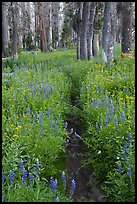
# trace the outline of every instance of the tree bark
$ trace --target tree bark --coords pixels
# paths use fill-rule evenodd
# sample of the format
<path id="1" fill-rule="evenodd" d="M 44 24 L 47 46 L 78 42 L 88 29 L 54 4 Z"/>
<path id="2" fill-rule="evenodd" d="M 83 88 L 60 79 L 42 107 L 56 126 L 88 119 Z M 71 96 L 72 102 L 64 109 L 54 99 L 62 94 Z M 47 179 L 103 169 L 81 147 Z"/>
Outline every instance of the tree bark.
<path id="1" fill-rule="evenodd" d="M 91 60 L 93 55 L 92 51 L 92 47 L 93 33 L 93 28 L 94 22 L 95 14 L 97 3 L 95 2 L 91 2 L 90 9 L 89 23 L 88 28 L 88 35 L 87 42 L 87 46 L 88 60 Z"/>
<path id="2" fill-rule="evenodd" d="M 122 2 L 122 9 L 123 7 L 122 12 L 122 53 L 131 54 L 132 48 L 132 22 L 133 6 L 133 2 Z"/>
<path id="3" fill-rule="evenodd" d="M 93 56 L 97 56 L 99 52 L 99 34 L 98 33 L 94 33 L 93 36 Z"/>
<path id="4" fill-rule="evenodd" d="M 105 2 L 104 17 L 103 33 L 102 44 L 102 55 L 104 62 L 111 62 L 113 60 L 114 44 L 114 40 L 116 29 L 116 2 Z"/>
<path id="5" fill-rule="evenodd" d="M 13 58 L 16 59 L 18 58 L 17 44 L 18 42 L 18 18 L 17 20 L 18 12 L 18 7 L 16 2 L 12 2 L 12 6 L 13 16 Z"/>
<path id="6" fill-rule="evenodd" d="M 87 60 L 87 38 L 88 24 L 89 14 L 89 10 L 90 2 L 84 2 L 83 6 L 82 21 L 81 29 L 80 42 L 80 58 L 86 60 Z"/>
<path id="7" fill-rule="evenodd" d="M 44 51 L 42 52 L 47 51 L 47 44 L 46 35 L 44 22 L 42 8 L 42 2 L 38 2 L 38 10 L 39 20 L 39 24 L 41 39 L 41 50 Z"/>
<path id="8" fill-rule="evenodd" d="M 78 25 L 76 26 L 78 26 L 77 31 L 77 59 L 80 59 L 80 36 L 81 30 L 82 16 L 82 12 L 83 2 L 79 2 L 78 7 L 79 5 L 78 14 L 78 23 L 77 21 Z"/>
<path id="9" fill-rule="evenodd" d="M 6 57 L 7 55 L 8 41 L 8 24 L 7 15 L 8 11 L 7 6 L 7 2 L 2 2 L 2 49 L 3 57 Z"/>

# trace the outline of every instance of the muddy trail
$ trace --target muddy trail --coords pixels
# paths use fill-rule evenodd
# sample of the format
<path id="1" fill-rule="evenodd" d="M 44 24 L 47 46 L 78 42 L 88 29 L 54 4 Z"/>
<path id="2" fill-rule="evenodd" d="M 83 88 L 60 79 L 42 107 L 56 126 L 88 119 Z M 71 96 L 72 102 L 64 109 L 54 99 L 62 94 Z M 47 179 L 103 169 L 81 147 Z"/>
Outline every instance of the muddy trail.
<path id="1" fill-rule="evenodd" d="M 92 175 L 92 170 L 91 168 L 83 167 L 82 162 L 86 156 L 87 148 L 81 138 L 83 133 L 85 130 L 85 124 L 83 123 L 83 119 L 80 115 L 71 113 L 70 115 L 67 115 L 68 130 L 70 134 L 69 135 L 69 141 L 67 145 L 66 150 L 67 156 L 65 165 L 68 171 L 68 175 L 70 178 L 74 178 L 76 182 L 76 189 L 72 197 L 72 201 L 75 202 L 105 202 L 103 198 L 103 194 L 99 185 L 96 184 L 96 180 Z M 71 97 L 72 112 L 73 112 L 73 108 L 77 108 L 81 110 L 81 108 L 78 103 L 78 101 L 75 97 Z M 68 184 L 68 189 L 70 189 L 70 184 Z"/>

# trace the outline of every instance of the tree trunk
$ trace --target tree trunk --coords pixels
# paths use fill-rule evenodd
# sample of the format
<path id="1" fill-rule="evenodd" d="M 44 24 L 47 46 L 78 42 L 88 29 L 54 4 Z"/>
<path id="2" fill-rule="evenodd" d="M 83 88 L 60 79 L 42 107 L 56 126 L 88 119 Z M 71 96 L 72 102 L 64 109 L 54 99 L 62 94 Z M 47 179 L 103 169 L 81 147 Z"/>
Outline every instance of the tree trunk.
<path id="1" fill-rule="evenodd" d="M 46 32 L 47 40 L 47 47 L 49 51 L 52 51 L 53 50 L 52 45 L 52 9 L 51 2 L 43 2 L 43 8 L 44 20 Z"/>
<path id="2" fill-rule="evenodd" d="M 93 32 L 93 28 L 94 22 L 95 14 L 97 3 L 95 2 L 91 2 L 90 11 L 89 22 L 88 31 L 87 46 L 88 60 L 91 60 L 93 55 L 92 50 L 92 46 Z"/>
<path id="3" fill-rule="evenodd" d="M 42 8 L 42 2 L 38 2 L 38 8 L 39 22 L 40 31 L 41 39 L 41 50 L 43 51 L 47 51 L 47 48 L 46 35 L 44 22 Z"/>
<path id="4" fill-rule="evenodd" d="M 84 2 L 83 6 L 82 21 L 81 29 L 80 42 L 80 58 L 86 60 L 87 60 L 87 38 L 88 24 L 89 14 L 89 10 L 90 2 Z"/>
<path id="5" fill-rule="evenodd" d="M 80 38 L 81 28 L 82 16 L 82 12 L 83 2 L 79 2 L 78 7 L 79 5 L 78 16 L 78 20 L 77 24 L 78 22 L 77 35 L 77 59 L 80 59 Z"/>
<path id="6" fill-rule="evenodd" d="M 103 33 L 102 46 L 102 55 L 104 62 L 111 62 L 113 59 L 114 44 L 114 40 L 116 29 L 116 3 L 114 2 L 105 2 L 104 17 Z"/>
<path id="7" fill-rule="evenodd" d="M 122 2 L 122 9 L 123 7 L 122 12 L 122 53 L 131 54 L 132 48 L 132 20 L 133 6 L 133 2 Z"/>
<path id="8" fill-rule="evenodd" d="M 94 33 L 93 36 L 93 56 L 97 56 L 99 52 L 99 34 L 98 33 Z"/>
<path id="9" fill-rule="evenodd" d="M 3 57 L 6 57 L 7 55 L 8 41 L 8 24 L 7 15 L 8 11 L 7 6 L 7 2 L 2 2 L 2 51 Z"/>
<path id="10" fill-rule="evenodd" d="M 12 2 L 12 7 L 13 11 L 12 9 L 13 13 L 13 57 L 14 59 L 18 58 L 17 44 L 18 42 L 18 18 L 17 20 L 18 10 L 17 3 L 16 2 Z"/>

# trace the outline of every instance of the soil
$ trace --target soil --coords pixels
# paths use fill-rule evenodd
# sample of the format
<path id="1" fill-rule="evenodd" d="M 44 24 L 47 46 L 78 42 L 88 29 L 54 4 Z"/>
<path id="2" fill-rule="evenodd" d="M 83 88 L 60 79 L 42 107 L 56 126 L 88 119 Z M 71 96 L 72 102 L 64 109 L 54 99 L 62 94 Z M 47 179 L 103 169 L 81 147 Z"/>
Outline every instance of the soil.
<path id="1" fill-rule="evenodd" d="M 69 133 L 72 127 L 73 129 L 73 134 L 69 134 L 69 140 L 70 140 L 66 148 L 67 157 L 65 166 L 68 170 L 68 176 L 76 181 L 76 189 L 72 197 L 72 201 L 75 202 L 105 202 L 103 199 L 103 194 L 100 187 L 96 185 L 96 180 L 92 175 L 92 170 L 91 168 L 83 167 L 81 161 L 84 159 L 87 148 L 83 141 L 78 137 L 75 136 L 75 132 L 82 137 L 82 133 L 84 130 L 81 118 L 69 116 L 67 120 L 68 124 L 68 129 Z M 76 105 L 74 100 L 73 98 L 72 105 Z M 70 185 L 69 182 L 67 188 L 70 189 Z"/>

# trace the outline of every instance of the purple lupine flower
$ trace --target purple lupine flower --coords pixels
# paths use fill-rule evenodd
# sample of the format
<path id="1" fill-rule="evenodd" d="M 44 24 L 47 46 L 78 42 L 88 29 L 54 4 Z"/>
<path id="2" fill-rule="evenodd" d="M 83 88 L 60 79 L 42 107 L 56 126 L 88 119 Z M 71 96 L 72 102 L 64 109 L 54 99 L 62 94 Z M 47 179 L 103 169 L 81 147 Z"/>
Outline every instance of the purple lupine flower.
<path id="1" fill-rule="evenodd" d="M 20 113 L 19 116 L 20 120 L 22 120 L 22 116 L 23 117 Z"/>
<path id="2" fill-rule="evenodd" d="M 60 199 L 57 197 L 55 201 L 56 202 L 60 202 Z"/>
<path id="3" fill-rule="evenodd" d="M 104 90 L 104 86 L 100 86 L 100 90 L 103 91 Z"/>
<path id="4" fill-rule="evenodd" d="M 124 92 L 128 92 L 130 90 L 128 88 L 124 88 L 123 90 Z"/>
<path id="5" fill-rule="evenodd" d="M 98 123 L 96 121 L 96 131 L 100 130 L 99 129 Z"/>
<path id="6" fill-rule="evenodd" d="M 70 141 L 68 138 L 66 141 L 67 146 Z"/>
<path id="7" fill-rule="evenodd" d="M 118 131 L 118 120 L 116 118 L 115 122 L 116 126 L 116 130 Z"/>
<path id="8" fill-rule="evenodd" d="M 71 184 L 71 194 L 72 196 L 76 188 L 76 183 L 74 179 L 72 179 Z"/>
<path id="9" fill-rule="evenodd" d="M 34 89 L 33 93 L 34 91 L 34 95 L 36 95 L 36 89 Z"/>
<path id="10" fill-rule="evenodd" d="M 14 175 L 14 170 L 10 170 L 10 181 L 13 185 L 14 184 L 13 180 L 14 182 L 14 177 L 15 173 Z"/>
<path id="11" fill-rule="evenodd" d="M 106 126 L 108 126 L 109 116 L 107 114 L 106 118 L 106 122 L 105 120 Z"/>
<path id="12" fill-rule="evenodd" d="M 48 109 L 47 112 L 48 117 L 50 117 L 50 109 Z"/>
<path id="13" fill-rule="evenodd" d="M 35 170 L 35 174 L 38 175 L 39 174 L 39 170 L 40 164 L 38 161 L 36 164 Z"/>
<path id="14" fill-rule="evenodd" d="M 129 147 L 129 144 L 125 143 L 124 146 L 126 149 Z"/>
<path id="15" fill-rule="evenodd" d="M 75 136 L 79 138 L 80 138 L 82 137 L 75 132 Z"/>
<path id="16" fill-rule="evenodd" d="M 119 163 L 118 165 L 118 172 L 121 173 L 122 171 L 122 167 Z"/>
<path id="17" fill-rule="evenodd" d="M 73 131 L 73 127 L 72 129 L 71 127 L 70 134 L 72 134 L 74 130 Z"/>
<path id="18" fill-rule="evenodd" d="M 30 114 L 31 110 L 30 112 L 30 107 L 28 107 L 27 110 L 27 114 Z"/>
<path id="19" fill-rule="evenodd" d="M 121 119 L 124 119 L 125 121 L 126 117 L 124 113 L 121 114 Z"/>
<path id="20" fill-rule="evenodd" d="M 21 158 L 20 164 L 20 168 L 23 172 L 24 167 L 23 160 Z"/>
<path id="21" fill-rule="evenodd" d="M 100 126 L 104 125 L 103 124 L 103 120 L 101 118 L 100 120 Z"/>
<path id="22" fill-rule="evenodd" d="M 127 136 L 128 142 L 132 141 L 131 140 L 131 133 L 128 133 Z"/>
<path id="23" fill-rule="evenodd" d="M 27 170 L 23 169 L 22 174 L 22 180 L 24 183 L 27 179 L 27 174 L 28 174 Z"/>
<path id="24" fill-rule="evenodd" d="M 2 182 L 4 182 L 4 172 L 2 170 Z"/>
<path id="25" fill-rule="evenodd" d="M 123 159 L 124 157 L 125 159 L 125 156 L 126 152 L 124 151 L 123 150 L 121 154 Z"/>
<path id="26" fill-rule="evenodd" d="M 41 130 L 43 134 L 44 131 L 44 126 L 41 126 Z"/>
<path id="27" fill-rule="evenodd" d="M 128 176 L 131 177 L 131 167 L 128 167 L 127 172 Z"/>
<path id="28" fill-rule="evenodd" d="M 31 173 L 29 173 L 29 178 L 31 182 L 33 178 L 33 174 Z"/>
<path id="29" fill-rule="evenodd" d="M 55 181 L 53 177 L 51 177 L 50 180 L 50 185 L 52 189 L 57 189 L 58 187 L 58 183 L 56 178 Z"/>
<path id="30" fill-rule="evenodd" d="M 114 114 L 114 106 L 111 102 L 110 109 L 110 113 L 113 114 Z"/>
<path id="31" fill-rule="evenodd" d="M 65 189 L 66 187 L 66 176 L 64 170 L 61 175 L 63 182 Z"/>

